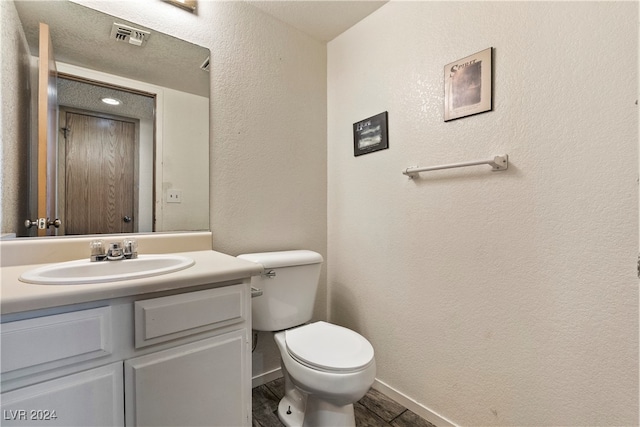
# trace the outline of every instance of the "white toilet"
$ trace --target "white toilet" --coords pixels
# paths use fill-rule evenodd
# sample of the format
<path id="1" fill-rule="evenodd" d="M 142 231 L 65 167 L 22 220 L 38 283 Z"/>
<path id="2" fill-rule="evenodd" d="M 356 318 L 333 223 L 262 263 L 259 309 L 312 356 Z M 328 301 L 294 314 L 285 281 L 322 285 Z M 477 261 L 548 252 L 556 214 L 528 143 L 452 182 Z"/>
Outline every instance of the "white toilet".
<path id="1" fill-rule="evenodd" d="M 289 251 L 245 254 L 238 257 L 263 265 L 264 272 L 261 276 L 252 278 L 252 287 L 262 291 L 261 295 L 252 298 L 252 329 L 260 331 L 276 331 L 274 338 L 281 354 L 281 362 L 285 383 L 285 395 L 279 404 L 278 413 L 281 420 L 286 426 L 325 427 L 355 427 L 353 404 L 364 396 L 374 382 L 376 370 L 373 347 L 364 337 L 349 329 L 321 321 L 303 325 L 311 319 L 323 257 L 319 253 L 305 250 Z"/>

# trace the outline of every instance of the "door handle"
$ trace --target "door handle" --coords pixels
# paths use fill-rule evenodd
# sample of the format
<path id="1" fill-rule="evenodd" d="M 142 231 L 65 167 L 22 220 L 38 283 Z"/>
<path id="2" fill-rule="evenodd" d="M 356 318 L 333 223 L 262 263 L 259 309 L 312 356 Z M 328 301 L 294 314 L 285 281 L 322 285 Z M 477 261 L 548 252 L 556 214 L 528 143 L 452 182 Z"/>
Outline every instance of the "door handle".
<path id="1" fill-rule="evenodd" d="M 32 227 L 36 227 L 40 229 L 45 229 L 53 226 L 58 229 L 62 224 L 61 220 L 57 218 L 51 222 L 48 218 L 39 218 L 35 220 L 26 219 L 24 223 L 26 228 L 28 229 Z"/>
<path id="2" fill-rule="evenodd" d="M 47 227 L 55 226 L 53 227 L 58 228 L 62 225 L 62 224 L 61 220 L 58 218 L 54 219 L 56 220 L 50 221 L 47 218 Z"/>
<path id="3" fill-rule="evenodd" d="M 132 221 L 132 218 L 129 216 L 127 215 L 123 217 L 123 221 L 126 223 L 128 223 Z"/>

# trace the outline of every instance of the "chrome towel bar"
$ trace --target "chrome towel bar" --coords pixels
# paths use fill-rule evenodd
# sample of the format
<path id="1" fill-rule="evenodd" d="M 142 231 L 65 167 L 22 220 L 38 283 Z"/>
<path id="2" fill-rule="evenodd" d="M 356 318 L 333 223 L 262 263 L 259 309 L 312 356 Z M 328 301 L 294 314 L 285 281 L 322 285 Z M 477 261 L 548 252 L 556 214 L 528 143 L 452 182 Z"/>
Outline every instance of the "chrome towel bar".
<path id="1" fill-rule="evenodd" d="M 417 176 L 420 172 L 424 172 L 438 170 L 455 168 L 473 166 L 486 164 L 492 166 L 492 171 L 503 171 L 508 169 L 508 155 L 505 155 L 499 156 L 494 156 L 493 159 L 464 162 L 449 164 L 427 167 L 420 167 L 416 166 L 407 168 L 401 172 L 412 179 Z"/>

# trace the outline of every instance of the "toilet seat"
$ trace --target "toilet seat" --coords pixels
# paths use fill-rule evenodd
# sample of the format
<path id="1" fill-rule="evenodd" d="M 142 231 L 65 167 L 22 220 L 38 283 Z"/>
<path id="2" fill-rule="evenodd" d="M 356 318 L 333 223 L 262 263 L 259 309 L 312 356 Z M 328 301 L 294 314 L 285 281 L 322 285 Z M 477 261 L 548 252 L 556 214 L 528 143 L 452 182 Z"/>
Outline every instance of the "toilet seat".
<path id="1" fill-rule="evenodd" d="M 374 351 L 369 341 L 359 334 L 347 328 L 325 322 L 320 321 L 311 324 L 285 331 L 285 340 L 288 353 L 298 362 L 310 368 L 322 371 L 333 372 L 341 372 L 358 371 L 370 365 L 374 359 Z"/>

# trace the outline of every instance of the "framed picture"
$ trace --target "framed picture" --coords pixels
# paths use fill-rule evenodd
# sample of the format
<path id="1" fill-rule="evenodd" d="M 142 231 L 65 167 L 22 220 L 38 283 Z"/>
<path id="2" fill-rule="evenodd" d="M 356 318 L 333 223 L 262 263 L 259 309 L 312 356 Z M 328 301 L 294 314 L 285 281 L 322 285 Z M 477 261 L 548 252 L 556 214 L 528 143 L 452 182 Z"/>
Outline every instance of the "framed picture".
<path id="1" fill-rule="evenodd" d="M 386 111 L 353 124 L 354 142 L 354 156 L 357 156 L 388 148 L 388 115 Z"/>
<path id="2" fill-rule="evenodd" d="M 492 110 L 492 48 L 489 48 L 446 65 L 444 71 L 445 96 L 444 101 L 444 122 Z"/>

